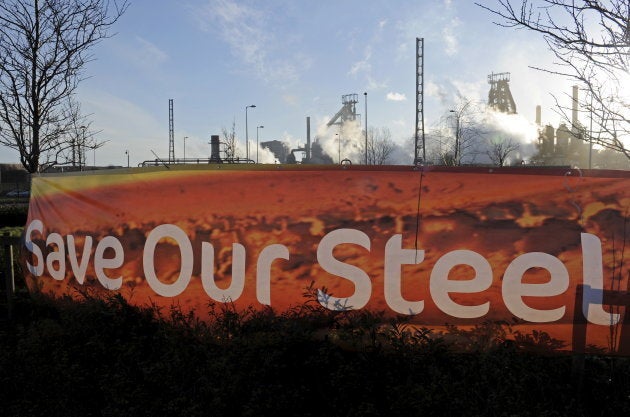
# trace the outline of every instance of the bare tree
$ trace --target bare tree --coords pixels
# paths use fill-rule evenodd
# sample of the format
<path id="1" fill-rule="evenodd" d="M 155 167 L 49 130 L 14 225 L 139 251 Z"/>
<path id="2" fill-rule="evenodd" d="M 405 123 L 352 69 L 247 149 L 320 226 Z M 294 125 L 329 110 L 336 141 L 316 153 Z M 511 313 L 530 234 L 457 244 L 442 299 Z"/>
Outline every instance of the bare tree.
<path id="1" fill-rule="evenodd" d="M 224 127 L 222 129 L 223 142 L 225 143 L 225 155 L 226 159 L 232 159 L 238 157 L 237 147 L 236 149 L 237 140 L 235 128 L 235 121 L 234 119 L 230 130 Z"/>
<path id="2" fill-rule="evenodd" d="M 572 125 L 572 130 L 579 132 L 576 136 L 609 149 L 620 152 L 630 159 L 629 139 L 630 135 L 630 91 L 628 87 L 630 64 L 630 0 L 521 0 L 515 7 L 510 0 L 496 0 L 496 8 L 475 3 L 503 19 L 496 24 L 504 27 L 525 28 L 542 35 L 549 48 L 559 61 L 554 69 L 531 67 L 539 70 L 572 78 L 587 90 L 586 97 L 580 100 L 580 107 L 589 112 L 593 126 L 588 129 Z M 571 122 L 566 107 L 558 106 L 566 121 Z"/>
<path id="3" fill-rule="evenodd" d="M 368 165 L 382 165 L 386 163 L 394 150 L 395 145 L 391 138 L 391 133 L 388 128 L 384 127 L 379 129 L 379 128 L 370 127 L 368 130 L 367 145 L 367 157 Z M 359 151 L 361 155 L 366 155 L 364 141 L 361 141 L 359 147 Z"/>
<path id="4" fill-rule="evenodd" d="M 494 164 L 500 167 L 504 166 L 511 154 L 518 151 L 520 147 L 519 143 L 510 138 L 500 138 L 488 139 L 487 144 L 486 154 Z"/>
<path id="5" fill-rule="evenodd" d="M 480 126 L 475 117 L 482 112 L 472 100 L 459 97 L 459 101 L 454 108 L 449 111 L 445 121 L 452 123 L 453 141 L 451 145 L 445 149 L 442 160 L 445 164 L 458 166 L 464 163 L 473 163 L 479 151 L 478 147 L 482 134 Z"/>
<path id="6" fill-rule="evenodd" d="M 40 160 L 46 162 L 40 162 L 39 170 L 44 171 L 51 166 L 60 165 L 68 165 L 81 168 L 87 164 L 86 151 L 99 149 L 107 142 L 98 138 L 99 131 L 92 130 L 92 122 L 88 120 L 88 117 L 81 112 L 81 107 L 79 103 L 72 101 L 70 97 L 68 102 L 64 107 L 64 116 L 68 121 L 67 129 L 64 133 L 63 140 L 58 141 L 60 146 L 47 152 Z"/>
<path id="7" fill-rule="evenodd" d="M 74 92 L 82 79 L 85 65 L 93 59 L 89 49 L 101 40 L 109 37 L 109 29 L 125 11 L 129 4 L 127 0 L 114 1 L 110 4 L 108 0 L 2 0 L 0 4 L 0 143 L 19 152 L 22 165 L 30 172 L 37 172 L 41 166 L 54 161 L 59 154 L 71 146 L 74 122 L 72 105 Z"/>

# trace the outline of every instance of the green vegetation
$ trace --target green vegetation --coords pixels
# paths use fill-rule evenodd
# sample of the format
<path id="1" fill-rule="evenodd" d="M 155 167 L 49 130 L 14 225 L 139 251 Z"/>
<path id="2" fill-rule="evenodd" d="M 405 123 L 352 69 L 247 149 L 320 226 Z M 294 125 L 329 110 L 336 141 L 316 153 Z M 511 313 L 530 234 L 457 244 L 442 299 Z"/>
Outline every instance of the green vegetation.
<path id="1" fill-rule="evenodd" d="M 485 323 L 466 330 L 450 327 L 441 333 L 411 327 L 401 318 L 387 322 L 381 314 L 362 311 L 333 312 L 319 307 L 313 286 L 305 290 L 305 304 L 282 314 L 268 309 L 237 311 L 229 304 L 209 304 L 210 322 L 202 322 L 177 308 L 134 307 L 117 295 L 104 299 L 85 294 L 80 302 L 67 298 L 55 300 L 25 291 L 24 283 L 18 279 L 13 320 L 0 321 L 0 397 L 4 415 L 55 416 L 140 416 L 166 415 L 265 416 L 270 415 L 328 416 L 503 415 L 509 416 L 600 415 L 624 415 L 630 413 L 630 359 L 588 356 L 582 373 L 575 373 L 572 356 L 556 351 L 563 345 L 545 335 L 512 334 L 508 323 Z M 0 201 L 0 233 L 20 237 L 26 220 L 27 204 Z"/>
<path id="2" fill-rule="evenodd" d="M 28 211 L 28 199 L 18 198 L 0 198 L 0 235 L 4 227 L 9 226 L 13 227 L 20 226 L 24 226 L 26 223 Z"/>
<path id="3" fill-rule="evenodd" d="M 580 377 L 573 372 L 572 356 L 555 352 L 532 354 L 505 338 L 505 326 L 499 323 L 487 323 L 467 331 L 452 329 L 443 335 L 409 327 L 402 319 L 392 321 L 383 327 L 381 314 L 354 311 L 334 312 L 322 309 L 312 298 L 312 288 L 306 292 L 307 303 L 282 314 L 268 310 L 235 311 L 231 304 L 210 304 L 211 321 L 203 322 L 175 307 L 168 309 L 130 306 L 120 295 L 101 299 L 85 294 L 81 303 L 67 298 L 57 300 L 35 295 L 17 301 L 14 321 L 0 324 L 0 397 L 5 415 L 88 416 L 199 415 L 228 416 L 418 416 L 433 415 L 502 416 L 627 415 L 630 411 L 630 361 L 624 358 L 587 357 Z M 457 337 L 456 346 L 446 340 Z"/>
<path id="4" fill-rule="evenodd" d="M 0 236 L 5 235 L 7 235 L 13 237 L 20 237 L 23 232 L 24 228 L 23 226 L 5 226 L 7 227 L 0 226 Z"/>
<path id="5" fill-rule="evenodd" d="M 574 366 L 574 357 L 558 351 L 563 344 L 543 333 L 529 334 L 513 333 L 508 323 L 487 322 L 468 329 L 449 327 L 442 333 L 407 325 L 404 318 L 386 320 L 382 314 L 363 311 L 329 311 L 318 305 L 314 287 L 305 288 L 305 303 L 281 314 L 270 309 L 236 311 L 231 304 L 209 304 L 210 321 L 203 322 L 177 308 L 136 307 L 117 295 L 103 299 L 84 293 L 81 302 L 66 298 L 54 300 L 43 295 L 26 293 L 18 268 L 13 320 L 0 319 L 0 399 L 3 415 L 56 416 L 143 416 L 164 415 L 265 416 L 269 415 L 330 416 L 399 416 L 434 415 L 501 416 L 630 415 L 630 359 L 588 355 L 582 368 Z M 2 204 L 0 208 L 0 234 L 19 236 L 26 218 L 26 205 Z M 8 227 L 11 212 L 20 220 Z"/>

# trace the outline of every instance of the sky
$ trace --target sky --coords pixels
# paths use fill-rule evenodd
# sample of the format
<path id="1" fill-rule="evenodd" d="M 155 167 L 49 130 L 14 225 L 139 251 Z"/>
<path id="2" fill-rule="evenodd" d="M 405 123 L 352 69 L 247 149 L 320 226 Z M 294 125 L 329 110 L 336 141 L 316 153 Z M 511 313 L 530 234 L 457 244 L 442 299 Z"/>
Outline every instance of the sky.
<path id="1" fill-rule="evenodd" d="M 76 96 L 84 113 L 89 114 L 90 126 L 104 146 L 87 154 L 88 164 L 126 166 L 128 157 L 131 167 L 157 156 L 168 159 L 169 127 L 169 99 L 173 99 L 175 148 L 175 158 L 208 158 L 210 137 L 234 125 L 243 156 L 246 132 L 245 119 L 253 157 L 256 141 L 283 140 L 293 149 L 306 143 L 306 118 L 310 116 L 312 137 L 318 136 L 325 149 L 336 159 L 335 127 L 325 128 L 326 123 L 341 107 L 341 95 L 358 93 L 357 113 L 364 117 L 367 96 L 367 126 L 388 129 L 401 152 L 395 163 L 412 163 L 415 124 L 416 64 L 416 38 L 424 38 L 424 84 L 425 130 L 438 129 L 449 123 L 448 115 L 461 97 L 481 103 L 487 102 L 489 73 L 510 72 L 510 86 L 519 115 L 499 122 L 522 132 L 519 140 L 531 144 L 536 105 L 542 105 L 543 123 L 559 124 L 552 95 L 570 103 L 571 82 L 527 67 L 553 65 L 552 56 L 541 37 L 527 31 L 497 27 L 494 16 L 468 0 L 369 0 L 276 0 L 254 1 L 214 0 L 132 0 L 130 7 L 113 28 L 114 37 L 104 40 L 91 50 L 95 59 L 87 65 Z M 18 154 L 6 147 L 0 147 L 0 162 L 19 162 Z M 273 156 L 261 151 L 260 162 L 273 162 Z M 344 148 L 342 157 L 351 157 L 351 150 Z"/>

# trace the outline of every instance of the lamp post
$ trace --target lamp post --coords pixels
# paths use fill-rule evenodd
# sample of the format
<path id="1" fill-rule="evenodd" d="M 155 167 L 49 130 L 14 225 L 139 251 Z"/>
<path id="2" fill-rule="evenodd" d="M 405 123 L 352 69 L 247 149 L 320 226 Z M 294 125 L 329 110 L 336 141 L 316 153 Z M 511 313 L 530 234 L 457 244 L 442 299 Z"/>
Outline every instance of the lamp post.
<path id="1" fill-rule="evenodd" d="M 83 171 L 83 166 L 86 165 L 85 143 L 86 139 L 86 132 L 87 126 L 83 125 L 79 127 L 82 129 L 82 137 L 78 147 L 79 153 L 79 163 L 80 171 Z"/>
<path id="2" fill-rule="evenodd" d="M 367 109 L 367 92 L 364 92 L 365 104 L 365 165 L 369 164 L 368 163 L 368 138 Z"/>
<path id="3" fill-rule="evenodd" d="M 256 137 L 256 163 L 258 163 L 258 158 L 259 140 L 259 129 L 264 127 L 262 124 L 261 126 L 257 126 Z"/>
<path id="4" fill-rule="evenodd" d="M 340 164 L 341 146 L 340 142 L 341 138 L 338 132 L 334 135 L 337 136 L 338 144 L 338 163 Z"/>
<path id="5" fill-rule="evenodd" d="M 246 123 L 246 159 L 249 160 L 249 150 L 248 131 L 248 108 L 254 108 L 257 106 L 255 105 L 249 105 L 245 107 Z"/>
<path id="6" fill-rule="evenodd" d="M 186 139 L 189 137 L 185 136 L 183 138 L 183 142 L 184 146 L 183 153 L 184 163 L 186 159 Z"/>
<path id="7" fill-rule="evenodd" d="M 455 110 L 448 111 L 455 114 L 456 129 L 455 127 L 455 142 L 454 159 L 454 163 L 455 165 L 459 165 L 459 149 L 460 143 L 459 145 L 460 140 L 459 133 L 460 135 L 459 128 L 459 116 Z"/>
<path id="8" fill-rule="evenodd" d="M 130 151 L 126 150 L 125 153 L 127 157 L 127 165 L 128 169 L 130 167 L 129 158 L 129 152 Z"/>
<path id="9" fill-rule="evenodd" d="M 592 170 L 592 159 L 593 139 L 592 137 L 593 133 L 593 94 L 591 94 L 590 101 L 590 119 L 589 140 L 589 151 L 588 168 Z"/>

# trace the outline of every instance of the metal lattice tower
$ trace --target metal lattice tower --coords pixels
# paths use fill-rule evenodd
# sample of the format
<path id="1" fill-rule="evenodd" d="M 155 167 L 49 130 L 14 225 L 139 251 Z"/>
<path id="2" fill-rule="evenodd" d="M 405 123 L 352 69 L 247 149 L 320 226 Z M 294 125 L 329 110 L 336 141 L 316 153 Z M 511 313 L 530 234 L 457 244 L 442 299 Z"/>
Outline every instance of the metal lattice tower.
<path id="1" fill-rule="evenodd" d="M 509 114 L 516 114 L 516 106 L 509 87 L 510 73 L 500 73 L 496 74 L 492 73 L 488 76 L 488 82 L 490 85 L 490 89 L 488 99 L 488 106 L 497 111 Z"/>
<path id="2" fill-rule="evenodd" d="M 327 124 L 327 126 L 336 125 L 343 125 L 344 122 L 351 120 L 356 120 L 357 116 L 356 109 L 356 105 L 358 102 L 358 94 L 350 94 L 342 95 L 342 106 L 340 110 L 335 114 Z"/>
<path id="3" fill-rule="evenodd" d="M 174 142 L 174 124 L 173 103 L 173 99 L 169 99 L 169 155 L 168 159 L 169 163 L 174 163 L 175 159 Z"/>
<path id="4" fill-rule="evenodd" d="M 424 163 L 426 159 L 425 134 L 424 117 L 424 38 L 416 38 L 416 112 L 415 135 L 415 147 L 414 164 Z"/>

